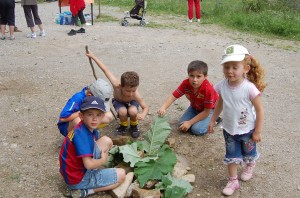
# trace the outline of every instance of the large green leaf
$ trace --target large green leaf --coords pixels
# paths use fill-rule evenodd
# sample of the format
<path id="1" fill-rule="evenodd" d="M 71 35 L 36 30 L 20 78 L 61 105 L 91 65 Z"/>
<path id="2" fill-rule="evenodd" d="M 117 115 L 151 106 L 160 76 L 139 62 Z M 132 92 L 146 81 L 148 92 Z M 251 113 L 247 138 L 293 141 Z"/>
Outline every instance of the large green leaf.
<path id="1" fill-rule="evenodd" d="M 140 161 L 143 162 L 147 162 L 151 160 L 151 159 L 155 160 L 159 157 L 155 156 L 150 156 L 142 158 L 140 156 L 138 152 L 137 147 L 138 144 L 136 142 L 129 145 L 129 144 L 124 145 L 119 147 L 119 152 L 123 154 L 124 161 L 127 163 L 130 163 L 130 167 L 134 167 L 136 163 Z"/>
<path id="2" fill-rule="evenodd" d="M 171 174 L 169 174 L 162 177 L 162 181 L 155 187 L 162 190 L 164 190 L 164 198 L 183 198 L 186 194 L 191 192 L 193 188 L 189 182 L 185 180 L 172 177 Z"/>
<path id="3" fill-rule="evenodd" d="M 158 154 L 158 159 L 154 160 L 151 160 L 147 162 L 138 162 L 136 163 L 134 172 L 137 177 L 138 180 L 141 187 L 143 187 L 148 180 L 161 180 L 162 176 L 172 172 L 173 169 L 176 162 L 176 156 L 174 152 L 167 146 L 169 145 L 163 145 L 158 151 L 157 156 Z"/>
<path id="4" fill-rule="evenodd" d="M 165 117 L 157 117 L 154 123 L 151 127 L 150 130 L 145 133 L 144 137 L 145 141 L 143 143 L 144 149 L 147 153 L 148 155 L 152 155 L 157 153 L 158 149 L 163 145 L 166 139 L 170 133 L 171 132 L 171 128 L 167 120 L 167 119 L 166 115 Z"/>
<path id="5" fill-rule="evenodd" d="M 186 193 L 185 189 L 181 187 L 177 186 L 173 186 L 172 188 L 168 188 L 164 191 L 163 196 L 163 198 L 181 198 L 185 197 Z"/>

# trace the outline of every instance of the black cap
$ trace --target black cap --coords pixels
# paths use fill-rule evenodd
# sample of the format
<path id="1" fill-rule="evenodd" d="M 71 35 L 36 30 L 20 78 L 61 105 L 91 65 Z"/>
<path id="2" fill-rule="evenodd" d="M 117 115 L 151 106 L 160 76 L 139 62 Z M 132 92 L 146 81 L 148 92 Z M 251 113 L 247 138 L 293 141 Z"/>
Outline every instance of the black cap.
<path id="1" fill-rule="evenodd" d="M 89 96 L 84 99 L 82 104 L 80 108 L 81 111 L 84 111 L 88 109 L 96 109 L 100 110 L 104 112 L 106 112 L 105 107 L 103 100 L 98 97 L 93 96 Z"/>

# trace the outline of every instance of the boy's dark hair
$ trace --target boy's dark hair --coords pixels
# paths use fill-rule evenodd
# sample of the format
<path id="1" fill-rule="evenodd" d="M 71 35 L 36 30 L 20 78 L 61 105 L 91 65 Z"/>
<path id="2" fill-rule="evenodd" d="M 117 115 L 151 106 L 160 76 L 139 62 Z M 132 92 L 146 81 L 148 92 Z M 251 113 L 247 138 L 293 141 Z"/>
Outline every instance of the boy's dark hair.
<path id="1" fill-rule="evenodd" d="M 132 87 L 137 87 L 139 84 L 139 76 L 136 72 L 132 71 L 130 71 L 123 73 L 121 76 L 121 86 L 123 87 L 127 86 Z"/>
<path id="2" fill-rule="evenodd" d="M 202 61 L 198 60 L 194 60 L 196 61 L 192 61 L 188 66 L 187 71 L 189 73 L 194 71 L 198 71 L 202 73 L 202 74 L 206 76 L 208 72 L 208 67 L 206 63 Z"/>

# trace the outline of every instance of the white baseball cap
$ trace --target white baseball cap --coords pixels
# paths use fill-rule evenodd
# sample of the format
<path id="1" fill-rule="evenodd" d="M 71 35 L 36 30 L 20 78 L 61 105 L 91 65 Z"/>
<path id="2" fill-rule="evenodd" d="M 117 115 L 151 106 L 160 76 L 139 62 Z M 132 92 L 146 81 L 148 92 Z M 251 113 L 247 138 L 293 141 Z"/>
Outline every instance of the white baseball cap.
<path id="1" fill-rule="evenodd" d="M 234 61 L 242 61 L 245 57 L 245 55 L 249 55 L 250 54 L 246 48 L 241 45 L 240 45 L 234 44 L 236 45 L 231 45 L 225 48 L 227 49 L 224 50 L 224 54 L 222 58 L 221 65 L 227 62 Z"/>
<path id="2" fill-rule="evenodd" d="M 107 113 L 110 109 L 109 101 L 112 94 L 112 88 L 110 84 L 104 80 L 99 78 L 93 83 L 89 86 L 89 88 L 91 92 L 94 96 L 98 97 L 104 101 L 104 105 Z"/>

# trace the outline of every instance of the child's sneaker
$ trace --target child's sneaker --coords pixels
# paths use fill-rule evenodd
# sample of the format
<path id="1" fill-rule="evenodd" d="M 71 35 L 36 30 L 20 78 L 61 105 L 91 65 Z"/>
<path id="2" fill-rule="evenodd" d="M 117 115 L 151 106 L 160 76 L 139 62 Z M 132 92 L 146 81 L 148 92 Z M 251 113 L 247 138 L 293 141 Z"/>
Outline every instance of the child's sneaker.
<path id="1" fill-rule="evenodd" d="M 40 31 L 39 36 L 44 37 L 46 36 L 46 34 L 44 30 L 42 31 Z"/>
<path id="2" fill-rule="evenodd" d="M 222 123 L 223 119 L 220 117 L 219 116 L 216 120 L 214 127 L 215 127 Z"/>
<path id="3" fill-rule="evenodd" d="M 202 21 L 200 19 L 196 19 L 198 20 L 196 21 L 200 23 Z"/>
<path id="4" fill-rule="evenodd" d="M 71 197 L 74 198 L 84 198 L 88 196 L 88 190 L 87 189 L 83 189 L 79 190 L 81 189 L 75 189 L 77 190 L 72 190 L 71 193 Z"/>
<path id="5" fill-rule="evenodd" d="M 4 35 L 1 35 L 0 39 L 3 40 L 5 40 L 6 39 Z"/>
<path id="6" fill-rule="evenodd" d="M 129 131 L 130 129 L 131 136 L 134 138 L 138 138 L 140 135 L 140 131 L 138 127 L 138 125 L 131 125 Z"/>
<path id="7" fill-rule="evenodd" d="M 15 36 L 11 36 L 7 38 L 10 40 L 15 40 Z"/>
<path id="8" fill-rule="evenodd" d="M 35 39 L 36 37 L 36 33 L 34 32 L 35 33 L 31 33 L 27 35 L 27 38 L 31 38 Z"/>
<path id="9" fill-rule="evenodd" d="M 69 36 L 73 36 L 76 35 L 76 32 L 73 28 L 68 34 Z"/>
<path id="10" fill-rule="evenodd" d="M 254 168 L 255 168 L 256 163 L 254 162 L 255 163 L 250 163 L 245 165 L 243 169 L 243 171 L 241 175 L 241 180 L 246 181 L 250 180 L 252 177 Z"/>
<path id="11" fill-rule="evenodd" d="M 192 19 L 188 19 L 188 22 L 191 23 L 194 21 Z"/>
<path id="12" fill-rule="evenodd" d="M 126 134 L 127 126 L 120 125 L 117 129 L 116 131 L 117 135 L 125 135 Z"/>
<path id="13" fill-rule="evenodd" d="M 239 189 L 240 187 L 239 183 L 237 178 L 235 179 L 229 179 L 227 184 L 225 188 L 223 189 L 222 193 L 225 195 L 229 196 L 233 194 L 235 190 Z"/>
<path id="14" fill-rule="evenodd" d="M 80 28 L 80 29 L 75 32 L 77 33 L 85 33 L 86 32 L 84 28 Z"/>

